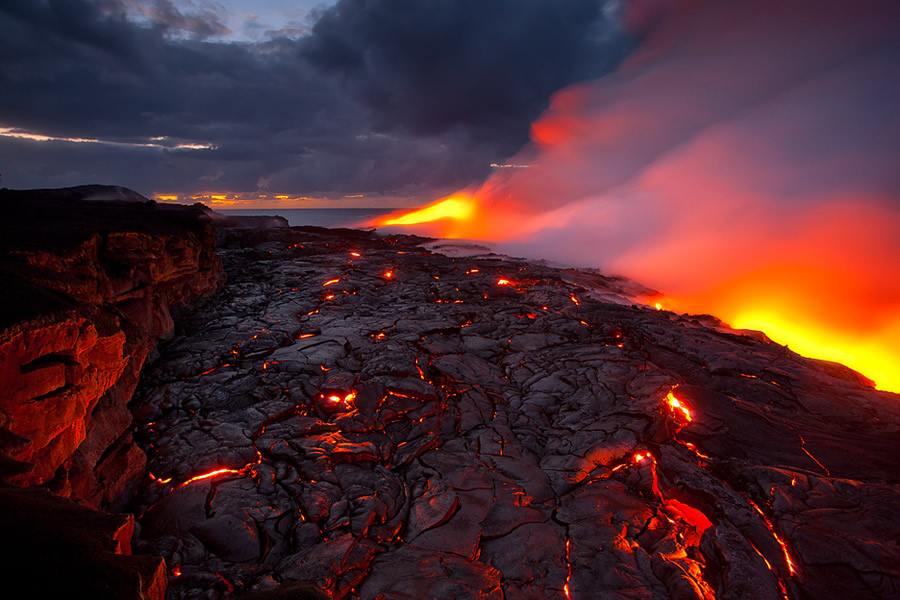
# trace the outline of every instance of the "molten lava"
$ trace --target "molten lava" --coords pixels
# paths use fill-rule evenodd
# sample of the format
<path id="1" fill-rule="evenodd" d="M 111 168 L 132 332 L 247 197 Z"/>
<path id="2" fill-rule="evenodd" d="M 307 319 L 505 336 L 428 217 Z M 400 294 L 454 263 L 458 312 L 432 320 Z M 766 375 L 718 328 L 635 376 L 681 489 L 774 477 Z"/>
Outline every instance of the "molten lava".
<path id="1" fill-rule="evenodd" d="M 670 391 L 666 397 L 666 402 L 673 415 L 678 419 L 688 423 L 693 421 L 692 413 L 684 404 L 680 399 L 675 396 L 674 391 Z"/>
<path id="2" fill-rule="evenodd" d="M 896 3 L 872 0 L 879 10 L 860 10 L 841 0 L 820 0 L 815 10 L 796 10 L 793 4 L 768 0 L 735 0 L 726 4 L 700 0 L 675 4 L 615 75 L 560 91 L 531 129 L 531 144 L 508 163 L 529 165 L 528 169 L 498 169 L 481 185 L 443 198 L 426 207 L 381 219 L 376 226 L 407 227 L 425 235 L 488 242 L 499 252 L 606 270 L 663 291 L 666 298 L 649 302 L 657 310 L 713 314 L 736 328 L 758 330 L 802 355 L 842 363 L 872 379 L 880 389 L 900 392 L 900 184 L 895 161 L 900 152 L 900 87 L 881 84 L 896 79 Z M 697 97 L 698 84 L 708 92 Z"/>
<path id="3" fill-rule="evenodd" d="M 184 487 L 196 482 L 214 478 L 228 474 L 239 474 L 243 473 L 243 469 L 219 468 L 190 478 L 179 485 L 179 487 Z"/>
<path id="4" fill-rule="evenodd" d="M 387 226 L 406 225 L 413 225 L 445 220 L 456 221 L 468 221 L 475 216 L 476 202 L 473 198 L 461 193 L 440 200 L 424 208 L 399 215 L 390 215 L 379 221 L 381 225 Z"/>

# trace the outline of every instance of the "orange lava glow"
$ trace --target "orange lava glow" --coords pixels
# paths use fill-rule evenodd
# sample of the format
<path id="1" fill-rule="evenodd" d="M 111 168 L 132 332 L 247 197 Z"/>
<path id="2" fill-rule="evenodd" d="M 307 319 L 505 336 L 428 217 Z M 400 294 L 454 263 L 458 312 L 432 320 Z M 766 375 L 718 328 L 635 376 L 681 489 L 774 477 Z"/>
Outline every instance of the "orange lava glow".
<path id="1" fill-rule="evenodd" d="M 179 487 L 184 487 L 198 481 L 206 480 L 229 474 L 241 474 L 242 470 L 238 469 L 224 468 L 219 468 L 193 477 L 181 483 Z"/>
<path id="2" fill-rule="evenodd" d="M 442 199 L 426 207 L 400 214 L 389 215 L 376 221 L 379 226 L 399 226 L 418 225 L 432 223 L 438 223 L 444 228 L 451 228 L 444 231 L 443 237 L 460 237 L 452 235 L 452 222 L 470 222 L 476 215 L 476 208 L 477 204 L 474 198 L 464 193 L 459 193 Z"/>
<path id="3" fill-rule="evenodd" d="M 748 502 L 759 515 L 772 536 L 781 549 L 791 577 L 797 574 L 797 569 L 786 544 L 783 539 L 775 529 L 774 525 L 768 517 L 755 502 L 748 500 Z"/>
<path id="4" fill-rule="evenodd" d="M 664 504 L 666 510 L 692 526 L 696 533 L 696 538 L 687 542 L 690 545 L 697 545 L 704 532 L 713 525 L 706 515 L 700 510 L 680 501 L 673 499 L 667 499 Z"/>
<path id="5" fill-rule="evenodd" d="M 564 595 L 567 600 L 571 600 L 570 586 L 569 585 L 573 572 L 573 567 L 571 561 L 571 539 L 567 537 L 565 547 L 565 559 L 567 566 L 567 573 L 565 582 L 563 587 Z"/>
<path id="6" fill-rule="evenodd" d="M 172 480 L 172 477 L 164 478 L 159 478 L 155 476 L 151 471 L 148 475 L 151 480 L 161 485 L 169 484 Z"/>
<path id="7" fill-rule="evenodd" d="M 351 257 L 355 258 L 359 258 L 363 255 L 360 253 L 355 251 L 351 251 L 350 254 Z"/>
<path id="8" fill-rule="evenodd" d="M 321 285 L 324 287 L 328 287 L 340 283 L 340 278 L 334 278 L 326 281 Z"/>
<path id="9" fill-rule="evenodd" d="M 900 214 L 879 214 L 883 209 L 845 204 L 818 211 L 814 217 L 794 219 L 796 231 L 782 242 L 756 249 L 760 230 L 771 226 L 761 222 L 747 226 L 749 233 L 728 233 L 716 224 L 698 224 L 695 231 L 680 230 L 676 236 L 655 241 L 647 249 L 622 256 L 610 266 L 641 282 L 670 291 L 662 300 L 650 302 L 654 309 L 715 315 L 736 329 L 761 331 L 774 341 L 804 356 L 841 363 L 871 378 L 878 389 L 900 392 L 900 299 L 900 284 L 892 258 L 900 262 L 900 237 L 888 232 L 894 222 L 900 224 Z M 517 227 L 519 207 L 510 207 L 508 197 L 499 206 L 488 196 L 483 201 L 472 195 L 466 205 L 472 209 L 445 219 L 447 225 L 432 224 L 445 202 L 383 222 L 402 225 L 431 224 L 427 228 L 414 228 L 416 232 L 443 237 L 505 243 L 517 232 L 523 237 L 554 225 L 555 216 L 532 215 L 533 226 Z M 481 203 L 491 206 L 490 217 L 475 207 Z M 509 285 L 510 281 L 502 277 L 496 285 Z M 691 194 L 696 202 L 703 202 L 701 194 Z M 581 302 L 572 294 L 571 301 L 577 305 Z M 858 225 L 852 229 L 845 227 L 846 222 Z M 478 273 L 477 269 L 469 269 L 466 274 Z"/>
<path id="10" fill-rule="evenodd" d="M 331 406 L 341 406 L 345 409 L 349 410 L 353 408 L 357 395 L 355 391 L 351 391 L 346 394 L 342 396 L 342 395 L 334 393 L 320 396 Z"/>
<path id="11" fill-rule="evenodd" d="M 680 399 L 675 396 L 674 391 L 670 391 L 667 395 L 665 400 L 669 408 L 674 416 L 688 423 L 693 422 L 693 417 L 691 412 Z"/>
<path id="12" fill-rule="evenodd" d="M 395 274 L 396 273 L 392 270 L 388 270 L 383 273 L 383 278 L 389 280 L 394 278 Z"/>
<path id="13" fill-rule="evenodd" d="M 381 218 L 374 225 L 434 236 L 483 242 L 500 252 L 602 270 L 632 279 L 665 294 L 648 302 L 655 309 L 714 315 L 737 329 L 758 330 L 801 355 L 843 364 L 872 379 L 878 389 L 900 392 L 900 187 L 894 158 L 900 145 L 896 97 L 882 95 L 882 82 L 892 78 L 894 61 L 849 50 L 864 45 L 895 47 L 896 28 L 863 10 L 836 35 L 829 22 L 830 6 L 850 6 L 838 0 L 824 0 L 829 8 L 807 14 L 775 0 L 736 0 L 727 6 L 712 1 L 676 3 L 693 11 L 664 18 L 614 76 L 573 86 L 558 93 L 531 129 L 531 144 L 505 163 L 529 165 L 526 169 L 496 169 L 486 181 L 417 209 Z M 715 82 L 700 101 L 696 94 L 697 81 Z M 796 31 L 810 34 L 802 48 L 798 48 Z M 745 67 L 735 76 L 734 57 Z M 767 39 L 767 44 L 747 44 L 749 39 Z M 768 18 L 759 19 L 761 1 Z"/>

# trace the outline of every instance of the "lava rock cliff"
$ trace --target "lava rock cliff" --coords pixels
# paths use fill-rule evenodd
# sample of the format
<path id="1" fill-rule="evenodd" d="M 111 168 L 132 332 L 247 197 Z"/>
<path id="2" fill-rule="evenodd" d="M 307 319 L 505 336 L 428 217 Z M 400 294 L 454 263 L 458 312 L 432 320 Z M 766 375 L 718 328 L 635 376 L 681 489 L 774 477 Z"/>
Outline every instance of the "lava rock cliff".
<path id="1" fill-rule="evenodd" d="M 205 207 L 161 206 L 128 190 L 98 186 L 58 190 L 0 191 L 0 307 L 0 478 L 7 487 L 0 489 L 4 507 L 5 532 L 25 528 L 34 536 L 48 535 L 55 554 L 68 552 L 70 563 L 86 551 L 92 557 L 93 539 L 106 530 L 95 523 L 119 519 L 84 508 L 117 509 L 123 506 L 133 485 L 146 472 L 146 456 L 132 439 L 132 416 L 128 407 L 143 366 L 159 340 L 174 333 L 173 313 L 218 290 L 224 279 L 211 214 Z M 125 559 L 119 577 L 111 559 L 98 559 L 110 581 L 127 580 L 134 589 L 142 568 L 145 587 L 159 597 L 166 587 L 160 560 Z M 127 554 L 132 528 L 118 525 L 111 530 L 128 532 L 108 538 L 111 554 Z M 16 491 L 10 487 L 40 486 L 79 503 L 80 507 L 32 490 Z M 67 528 L 43 528 L 51 515 L 40 511 L 71 516 Z M 82 569 L 86 581 L 92 569 Z"/>

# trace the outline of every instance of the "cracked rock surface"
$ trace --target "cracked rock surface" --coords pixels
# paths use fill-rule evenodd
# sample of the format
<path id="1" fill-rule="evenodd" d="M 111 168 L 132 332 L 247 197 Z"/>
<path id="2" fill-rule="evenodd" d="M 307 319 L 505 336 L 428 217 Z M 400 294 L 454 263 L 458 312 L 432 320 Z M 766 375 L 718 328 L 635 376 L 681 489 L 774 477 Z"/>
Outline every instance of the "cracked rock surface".
<path id="1" fill-rule="evenodd" d="M 756 334 L 732 331 L 710 317 L 683 316 L 630 304 L 625 282 L 496 256 L 452 257 L 428 252 L 421 239 L 341 230 L 297 228 L 231 233 L 222 255 L 229 282 L 215 299 L 191 316 L 144 376 L 134 402 L 138 440 L 148 453 L 150 474 L 135 503 L 142 551 L 162 553 L 169 567 L 169 598 L 214 598 L 246 593 L 259 597 L 446 598 L 885 598 L 900 595 L 900 499 L 896 458 L 900 427 L 900 397 L 874 390 L 862 377 L 840 366 L 802 358 Z"/>

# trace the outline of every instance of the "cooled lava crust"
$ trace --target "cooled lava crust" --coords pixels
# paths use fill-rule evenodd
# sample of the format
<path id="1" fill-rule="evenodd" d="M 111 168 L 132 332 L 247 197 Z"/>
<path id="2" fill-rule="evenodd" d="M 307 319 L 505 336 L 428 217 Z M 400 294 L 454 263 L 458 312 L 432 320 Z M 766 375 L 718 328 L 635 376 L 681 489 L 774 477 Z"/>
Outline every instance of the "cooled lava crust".
<path id="1" fill-rule="evenodd" d="M 220 295 L 189 317 L 143 378 L 133 406 L 151 471 L 134 506 L 141 528 L 139 547 L 167 558 L 170 598 L 214 598 L 247 593 L 263 597 L 408 598 L 886 598 L 900 595 L 900 470 L 897 465 L 900 397 L 874 390 L 862 376 L 837 365 L 804 359 L 758 334 L 732 331 L 711 317 L 684 316 L 631 304 L 620 280 L 493 256 L 463 258 L 431 253 L 419 238 L 308 228 L 232 232 L 222 253 L 229 281 Z"/>

